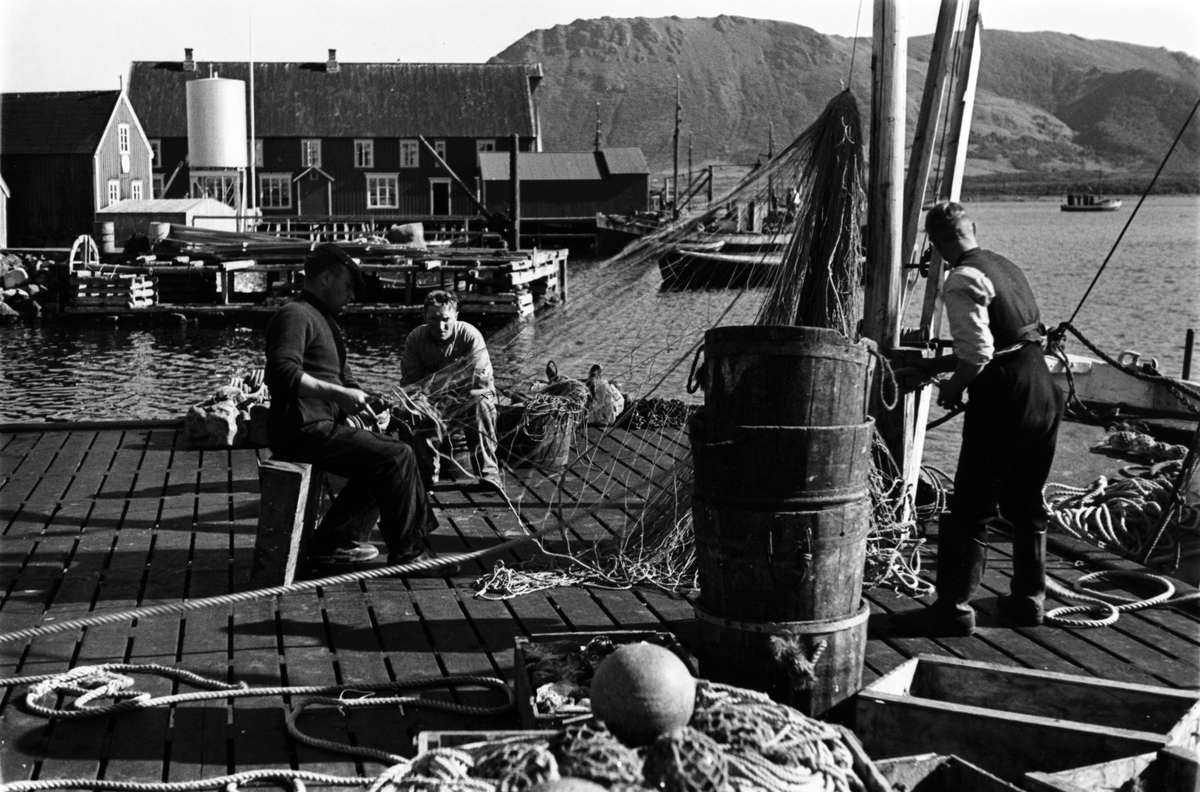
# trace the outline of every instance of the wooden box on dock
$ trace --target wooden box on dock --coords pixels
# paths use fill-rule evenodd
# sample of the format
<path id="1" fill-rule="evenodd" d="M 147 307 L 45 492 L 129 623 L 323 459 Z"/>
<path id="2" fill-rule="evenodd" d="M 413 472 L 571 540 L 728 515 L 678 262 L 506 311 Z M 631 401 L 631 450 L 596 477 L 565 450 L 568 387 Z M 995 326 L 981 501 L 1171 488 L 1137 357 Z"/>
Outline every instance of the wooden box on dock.
<path id="1" fill-rule="evenodd" d="M 145 275 L 117 275 L 112 277 L 77 273 L 71 275 L 72 301 L 73 307 L 135 308 L 151 306 L 156 302 L 156 284 L 154 279 Z"/>
<path id="2" fill-rule="evenodd" d="M 905 790 L 909 792 L 959 792 L 965 790 L 976 792 L 1021 792 L 1019 788 L 958 757 L 936 754 L 923 754 L 880 760 L 874 763 L 877 770 L 895 790 Z"/>
<path id="3" fill-rule="evenodd" d="M 473 744 L 496 741 L 513 742 L 535 742 L 547 739 L 557 734 L 557 730 L 485 730 L 481 731 L 421 731 L 417 738 L 417 756 L 436 749 L 468 746 Z"/>
<path id="4" fill-rule="evenodd" d="M 1019 783 L 1027 772 L 1054 772 L 1154 751 L 1169 745 L 1194 746 L 1200 734 L 1200 693 L 941 657 L 923 655 L 905 662 L 858 693 L 856 729 L 868 754 L 876 759 L 929 752 L 955 755 L 1011 782 Z"/>
<path id="5" fill-rule="evenodd" d="M 1185 748 L 1178 746 L 1168 746 L 1158 752 L 1129 757 L 1053 773 L 1027 773 L 1022 787 L 1029 792 L 1195 792 L 1200 786 L 1198 775 L 1198 757 L 1196 748 Z"/>
<path id="6" fill-rule="evenodd" d="M 535 659 L 531 654 L 530 645 L 545 645 L 556 644 L 565 651 L 574 651 L 583 655 L 588 644 L 595 638 L 607 638 L 617 645 L 630 644 L 644 641 L 664 646 L 680 657 L 695 677 L 695 666 L 690 656 L 671 633 L 656 631 L 612 631 L 608 632 L 574 632 L 534 634 L 528 637 L 520 636 L 515 637 L 515 692 L 521 724 L 525 729 L 558 729 L 567 724 L 586 720 L 591 717 L 590 712 L 568 713 L 538 713 L 536 702 L 537 688 L 531 677 L 531 666 Z"/>

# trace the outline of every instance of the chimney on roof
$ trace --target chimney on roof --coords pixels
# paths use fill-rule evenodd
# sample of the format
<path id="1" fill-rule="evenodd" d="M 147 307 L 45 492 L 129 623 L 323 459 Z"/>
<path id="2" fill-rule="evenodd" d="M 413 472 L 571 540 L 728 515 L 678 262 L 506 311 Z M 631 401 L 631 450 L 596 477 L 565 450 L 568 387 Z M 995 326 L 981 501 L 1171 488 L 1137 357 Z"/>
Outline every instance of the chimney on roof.
<path id="1" fill-rule="evenodd" d="M 185 55 L 182 66 L 184 71 L 196 71 L 196 65 L 193 56 L 193 48 L 185 48 Z"/>
<path id="2" fill-rule="evenodd" d="M 336 58 L 336 49 L 328 49 L 328 58 L 326 66 L 326 73 L 335 73 L 339 72 L 340 68 Z"/>

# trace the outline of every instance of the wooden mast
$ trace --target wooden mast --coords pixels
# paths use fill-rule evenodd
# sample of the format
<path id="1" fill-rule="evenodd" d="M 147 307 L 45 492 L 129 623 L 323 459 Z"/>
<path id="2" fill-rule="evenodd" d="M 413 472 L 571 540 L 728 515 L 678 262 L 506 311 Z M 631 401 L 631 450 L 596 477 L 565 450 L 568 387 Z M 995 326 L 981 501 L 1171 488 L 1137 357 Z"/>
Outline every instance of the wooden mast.
<path id="1" fill-rule="evenodd" d="M 881 354 L 888 357 L 898 342 L 901 297 L 902 203 L 907 54 L 902 19 L 895 0 L 875 0 L 873 29 L 872 96 L 868 199 L 868 234 L 864 280 L 864 310 L 862 335 L 875 341 Z M 912 422 L 911 399 L 889 411 L 880 406 L 876 397 L 874 413 L 880 433 L 897 462 L 907 459 L 909 428 Z"/>
<path id="2" fill-rule="evenodd" d="M 950 151 L 947 168 L 937 193 L 938 199 L 959 200 L 967 150 L 980 57 L 979 36 L 981 26 L 978 0 L 970 0 L 951 104 L 946 145 Z M 944 263 L 935 249 L 931 257 L 919 329 L 919 338 L 924 344 L 939 335 L 942 313 L 941 291 L 945 274 Z M 923 453 L 932 387 L 927 387 L 920 390 L 911 426 L 913 439 L 911 456 L 902 467 L 907 485 L 916 488 Z"/>

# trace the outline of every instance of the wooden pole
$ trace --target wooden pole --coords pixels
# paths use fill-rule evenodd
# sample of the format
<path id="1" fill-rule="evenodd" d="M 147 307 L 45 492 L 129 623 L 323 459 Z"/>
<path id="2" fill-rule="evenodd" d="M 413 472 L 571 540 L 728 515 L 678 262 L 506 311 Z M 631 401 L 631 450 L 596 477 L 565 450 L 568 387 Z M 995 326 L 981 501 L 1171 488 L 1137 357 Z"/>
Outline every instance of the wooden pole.
<path id="1" fill-rule="evenodd" d="M 895 0 L 876 0 L 874 6 L 873 81 L 869 168 L 868 239 L 864 284 L 864 310 L 862 335 L 875 341 L 885 358 L 897 346 L 901 289 L 902 202 L 907 48 L 901 16 Z M 913 399 L 905 399 L 892 410 L 885 410 L 875 397 L 873 412 L 881 435 L 901 470 L 908 456 Z"/>
<path id="2" fill-rule="evenodd" d="M 958 71 L 956 75 L 947 128 L 947 145 L 951 153 L 937 197 L 956 201 L 960 198 L 980 55 L 978 43 L 980 27 L 979 0 L 970 0 L 962 42 Z M 941 291 L 945 272 L 944 263 L 935 249 L 931 257 L 919 330 L 920 339 L 926 342 L 939 335 L 942 311 Z M 904 472 L 906 482 L 912 487 L 916 486 L 923 454 L 932 389 L 928 386 L 919 392 L 916 411 L 912 418 L 912 453 Z"/>
<path id="3" fill-rule="evenodd" d="M 679 178 L 679 140 L 681 116 L 680 85 L 680 78 L 677 74 L 675 119 L 673 141 L 673 162 L 672 203 L 673 217 L 678 218 L 680 213 L 678 184 Z"/>
<path id="4" fill-rule="evenodd" d="M 520 183 L 518 170 L 519 152 L 519 137 L 515 132 L 512 136 L 512 148 L 510 154 L 510 182 L 511 192 L 510 196 L 511 216 L 511 249 L 515 251 L 520 249 Z"/>
<path id="5" fill-rule="evenodd" d="M 942 0 L 930 56 L 929 65 L 904 186 L 904 215 L 902 257 L 905 264 L 915 264 L 920 257 L 916 244 L 929 177 L 935 152 L 942 110 L 951 82 L 954 52 L 954 36 L 959 9 L 959 0 Z M 907 273 L 903 304 L 907 304 L 918 277 L 917 270 L 909 269 Z"/>

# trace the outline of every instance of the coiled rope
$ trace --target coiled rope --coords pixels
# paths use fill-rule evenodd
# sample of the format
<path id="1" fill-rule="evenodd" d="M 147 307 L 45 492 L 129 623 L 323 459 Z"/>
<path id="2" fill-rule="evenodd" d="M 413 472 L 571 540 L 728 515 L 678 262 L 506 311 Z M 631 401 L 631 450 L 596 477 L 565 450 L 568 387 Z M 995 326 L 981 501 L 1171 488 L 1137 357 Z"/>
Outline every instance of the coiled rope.
<path id="1" fill-rule="evenodd" d="M 1060 597 L 1085 601 L 1085 605 L 1059 607 L 1047 612 L 1044 617 L 1047 622 L 1061 626 L 1082 627 L 1102 627 L 1114 624 L 1121 613 L 1161 606 L 1175 606 L 1190 601 L 1200 600 L 1200 592 L 1194 592 L 1171 600 L 1175 590 L 1174 585 L 1165 577 L 1151 573 L 1134 570 L 1102 570 L 1084 575 L 1075 581 L 1073 589 L 1067 589 L 1051 579 L 1047 579 L 1047 589 Z M 1163 586 L 1163 591 L 1149 598 L 1142 599 L 1095 591 L 1088 591 L 1083 587 L 1086 582 L 1106 580 L 1121 577 L 1130 578 L 1158 583 Z M 1067 618 L 1068 614 L 1098 613 L 1103 616 L 1084 619 Z"/>

